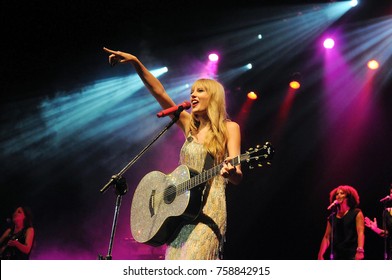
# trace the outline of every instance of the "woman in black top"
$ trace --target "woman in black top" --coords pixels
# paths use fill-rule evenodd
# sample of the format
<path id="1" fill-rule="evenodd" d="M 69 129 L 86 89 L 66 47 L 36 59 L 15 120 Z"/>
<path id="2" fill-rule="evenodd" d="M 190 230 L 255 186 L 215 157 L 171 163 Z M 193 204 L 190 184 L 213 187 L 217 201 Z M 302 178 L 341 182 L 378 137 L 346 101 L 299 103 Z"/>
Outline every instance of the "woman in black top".
<path id="1" fill-rule="evenodd" d="M 32 215 L 30 209 L 27 207 L 18 207 L 13 214 L 12 219 L 12 224 L 3 234 L 0 239 L 0 243 L 1 245 L 0 250 L 1 260 L 25 260 L 29 259 L 34 239 L 34 229 L 32 225 Z"/>
<path id="2" fill-rule="evenodd" d="M 332 245 L 333 251 L 332 249 L 331 259 L 344 260 L 354 259 L 359 260 L 364 258 L 364 243 L 365 239 L 364 234 L 364 217 L 362 211 L 357 207 L 359 204 L 359 195 L 354 187 L 345 185 L 341 185 L 334 189 L 330 193 L 330 199 L 331 205 L 336 205 L 333 212 L 329 217 L 324 235 L 322 239 L 318 255 L 319 260 L 324 259 L 324 255 L 328 247 Z"/>

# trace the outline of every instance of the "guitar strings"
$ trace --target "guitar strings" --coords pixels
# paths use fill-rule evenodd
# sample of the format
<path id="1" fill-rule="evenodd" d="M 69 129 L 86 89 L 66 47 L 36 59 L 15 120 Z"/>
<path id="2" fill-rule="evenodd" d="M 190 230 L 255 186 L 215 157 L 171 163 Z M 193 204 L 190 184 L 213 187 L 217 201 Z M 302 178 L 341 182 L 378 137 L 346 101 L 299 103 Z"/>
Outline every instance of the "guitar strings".
<path id="1" fill-rule="evenodd" d="M 174 185 L 174 188 L 167 190 L 167 188 L 162 191 L 155 193 L 156 197 L 159 199 L 163 199 L 168 197 L 174 194 L 178 195 L 182 194 L 191 189 L 201 184 L 218 175 L 219 171 L 223 166 L 223 163 L 220 164 L 208 170 L 198 174 L 185 181 L 180 183 L 176 185 Z"/>
<path id="2" fill-rule="evenodd" d="M 174 187 L 168 190 L 166 188 L 162 191 L 155 193 L 156 201 L 157 202 L 162 199 L 163 200 L 168 197 L 174 194 L 178 195 L 182 194 L 199 185 L 218 175 L 220 170 L 223 166 L 223 161 L 221 164 L 217 165 L 210 169 L 196 175 L 185 181 L 173 186 Z M 266 150 L 265 146 L 261 149 L 257 149 L 252 151 L 248 151 L 248 152 L 239 156 L 240 159 L 237 163 L 231 162 L 234 166 L 241 162 L 245 160 L 249 161 L 252 159 L 257 159 L 263 158 L 263 156 L 256 156 L 250 157 L 250 155 L 261 150 Z M 266 160 L 269 156 L 271 152 L 267 149 L 267 154 L 264 154 L 264 157 Z M 231 160 L 233 161 L 236 157 Z"/>

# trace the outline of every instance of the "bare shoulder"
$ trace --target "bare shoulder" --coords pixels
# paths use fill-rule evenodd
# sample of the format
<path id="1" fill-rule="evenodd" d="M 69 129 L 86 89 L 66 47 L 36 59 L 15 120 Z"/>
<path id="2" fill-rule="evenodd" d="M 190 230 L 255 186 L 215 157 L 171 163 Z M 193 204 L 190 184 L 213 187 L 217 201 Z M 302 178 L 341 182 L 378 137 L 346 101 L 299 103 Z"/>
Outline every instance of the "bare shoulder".
<path id="1" fill-rule="evenodd" d="M 236 147 L 241 141 L 241 133 L 239 124 L 233 121 L 227 121 L 226 123 L 227 131 L 228 143 L 236 143 Z M 235 151 L 236 154 L 240 153 L 238 152 L 240 151 Z"/>
<path id="2" fill-rule="evenodd" d="M 364 219 L 364 216 L 362 211 L 360 210 L 359 209 L 357 216 L 359 218 Z"/>
<path id="3" fill-rule="evenodd" d="M 230 131 L 235 130 L 239 130 L 240 128 L 239 124 L 233 121 L 229 120 L 226 123 L 227 129 Z"/>

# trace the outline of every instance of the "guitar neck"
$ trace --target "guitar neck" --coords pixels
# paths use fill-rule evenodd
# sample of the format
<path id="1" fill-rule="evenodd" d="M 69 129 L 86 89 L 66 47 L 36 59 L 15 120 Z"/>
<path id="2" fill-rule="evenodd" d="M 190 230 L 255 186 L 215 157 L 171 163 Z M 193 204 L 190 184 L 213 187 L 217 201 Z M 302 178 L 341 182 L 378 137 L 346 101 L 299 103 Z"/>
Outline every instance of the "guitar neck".
<path id="1" fill-rule="evenodd" d="M 223 163 L 220 164 L 215 166 L 194 176 L 188 180 L 184 182 L 179 184 L 177 187 L 177 195 L 179 195 L 185 192 L 190 190 L 195 187 L 200 185 L 201 184 L 206 182 L 214 177 L 219 174 L 223 166 Z M 230 164 L 234 166 L 239 165 L 241 161 L 240 158 L 242 157 L 238 156 L 228 161 Z"/>

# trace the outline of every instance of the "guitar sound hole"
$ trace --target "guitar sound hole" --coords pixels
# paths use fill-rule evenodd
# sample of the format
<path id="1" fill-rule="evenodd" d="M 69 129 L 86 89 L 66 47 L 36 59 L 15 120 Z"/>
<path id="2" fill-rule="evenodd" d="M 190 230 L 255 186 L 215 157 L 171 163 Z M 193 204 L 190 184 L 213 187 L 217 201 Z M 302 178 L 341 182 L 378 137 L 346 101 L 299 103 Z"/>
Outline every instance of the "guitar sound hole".
<path id="1" fill-rule="evenodd" d="M 176 194 L 176 187 L 172 185 L 168 187 L 167 187 L 164 192 L 164 201 L 166 204 L 170 204 L 174 201 Z"/>

